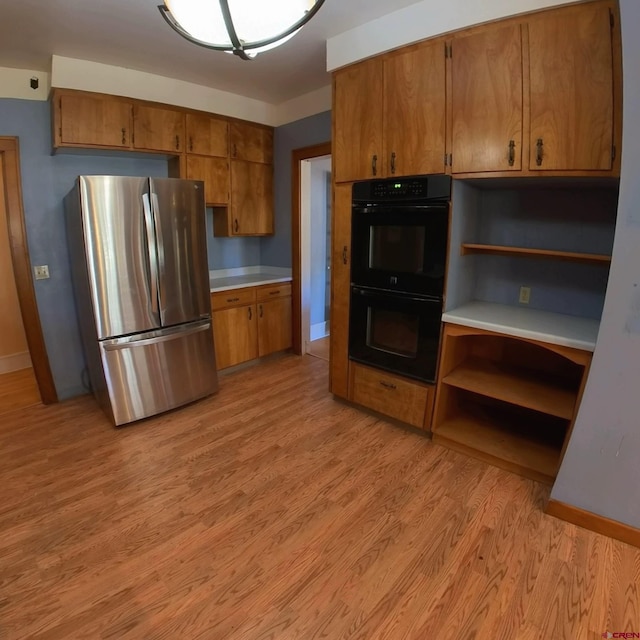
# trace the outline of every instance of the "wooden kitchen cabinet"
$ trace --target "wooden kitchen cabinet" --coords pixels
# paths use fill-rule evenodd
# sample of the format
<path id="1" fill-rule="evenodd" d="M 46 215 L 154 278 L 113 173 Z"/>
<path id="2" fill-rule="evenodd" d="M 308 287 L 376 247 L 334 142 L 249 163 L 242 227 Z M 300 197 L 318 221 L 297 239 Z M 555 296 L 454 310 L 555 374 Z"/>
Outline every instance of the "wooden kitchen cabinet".
<path id="1" fill-rule="evenodd" d="M 292 344 L 292 311 L 291 282 L 282 283 L 235 289 L 211 294 L 211 304 L 217 369 L 222 369 L 290 348 Z"/>
<path id="2" fill-rule="evenodd" d="M 336 182 L 347 182 L 378 177 L 401 176 L 445 172 L 445 59 L 444 40 L 436 39 L 354 65 L 334 73 L 334 169 Z"/>
<path id="3" fill-rule="evenodd" d="M 135 149 L 177 154 L 185 151 L 185 115 L 183 111 L 157 106 L 152 106 L 145 104 L 134 104 L 134 145 Z"/>
<path id="4" fill-rule="evenodd" d="M 247 122 L 233 121 L 230 124 L 229 134 L 230 140 L 230 156 L 234 159 L 266 164 L 272 164 L 273 160 L 273 129 L 262 125 Z"/>
<path id="5" fill-rule="evenodd" d="M 577 170 L 581 171 L 612 170 L 614 154 L 614 82 L 613 35 L 614 15 L 611 3 L 599 2 L 567 7 L 537 14 L 528 19 L 531 121 L 529 147 L 529 169 L 537 171 Z"/>
<path id="6" fill-rule="evenodd" d="M 267 285 L 257 288 L 258 341 L 258 356 L 260 357 L 290 348 L 292 344 L 292 309 L 291 286 L 289 282 L 282 285 Z"/>
<path id="7" fill-rule="evenodd" d="M 229 126 L 226 120 L 204 114 L 187 113 L 186 116 L 186 149 L 187 153 L 191 153 L 206 156 L 220 157 L 227 158 L 229 154 Z"/>
<path id="8" fill-rule="evenodd" d="M 266 235 L 274 233 L 273 214 L 273 165 L 231 159 L 230 164 L 230 204 L 228 208 L 214 210 L 214 234 L 219 237 Z"/>
<path id="9" fill-rule="evenodd" d="M 450 50 L 451 60 L 451 70 L 452 170 L 453 174 L 492 171 L 520 171 L 522 167 L 523 115 L 522 25 L 512 23 L 507 25 L 492 25 L 474 33 L 453 39 Z"/>
<path id="10" fill-rule="evenodd" d="M 132 117 L 132 102 L 115 97 L 81 92 L 68 92 L 56 90 L 52 98 L 52 106 L 54 118 L 54 147 L 68 146 L 130 149 L 131 145 Z"/>
<path id="11" fill-rule="evenodd" d="M 218 206 L 228 204 L 230 187 L 229 163 L 228 159 L 215 157 L 199 156 L 187 154 L 186 159 L 186 179 L 199 180 L 204 181 L 205 187 L 205 202 L 207 206 Z"/>
<path id="12" fill-rule="evenodd" d="M 346 399 L 349 395 L 349 381 L 348 377 L 349 367 L 348 341 L 349 325 L 351 269 L 351 216 L 352 184 L 334 184 L 332 214 L 331 298 L 330 331 L 330 391 L 335 395 Z"/>

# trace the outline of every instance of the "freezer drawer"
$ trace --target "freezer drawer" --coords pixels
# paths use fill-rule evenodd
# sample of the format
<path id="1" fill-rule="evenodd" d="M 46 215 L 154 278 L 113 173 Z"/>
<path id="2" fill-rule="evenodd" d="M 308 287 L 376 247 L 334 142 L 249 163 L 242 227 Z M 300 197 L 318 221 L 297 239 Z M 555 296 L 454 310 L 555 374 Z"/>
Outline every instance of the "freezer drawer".
<path id="1" fill-rule="evenodd" d="M 177 407 L 215 392 L 218 387 L 211 323 L 207 320 L 162 330 L 100 342 L 100 349 L 114 421 L 117 426 L 153 415 Z"/>

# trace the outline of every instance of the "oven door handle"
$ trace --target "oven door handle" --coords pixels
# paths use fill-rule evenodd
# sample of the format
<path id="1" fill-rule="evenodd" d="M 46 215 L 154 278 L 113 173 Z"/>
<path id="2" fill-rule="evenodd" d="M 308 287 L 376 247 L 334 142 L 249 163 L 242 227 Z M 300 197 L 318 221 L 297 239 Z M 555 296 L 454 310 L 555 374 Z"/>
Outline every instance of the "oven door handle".
<path id="1" fill-rule="evenodd" d="M 406 301 L 425 303 L 437 303 L 441 305 L 442 301 L 439 297 L 417 296 L 405 293 L 383 289 L 374 289 L 361 287 L 353 285 L 352 288 L 352 293 L 360 296 L 374 298 L 393 298 Z"/>

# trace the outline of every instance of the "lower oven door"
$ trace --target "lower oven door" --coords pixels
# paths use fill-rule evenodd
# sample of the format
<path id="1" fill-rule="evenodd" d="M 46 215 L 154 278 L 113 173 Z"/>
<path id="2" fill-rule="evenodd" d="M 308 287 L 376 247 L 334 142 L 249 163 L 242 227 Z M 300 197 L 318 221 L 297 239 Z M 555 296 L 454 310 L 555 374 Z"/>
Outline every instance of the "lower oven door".
<path id="1" fill-rule="evenodd" d="M 441 329 L 442 300 L 419 298 L 386 291 L 353 286 L 351 293 L 351 302 L 349 340 L 349 353 L 352 360 L 427 382 L 435 382 L 438 360 Z"/>

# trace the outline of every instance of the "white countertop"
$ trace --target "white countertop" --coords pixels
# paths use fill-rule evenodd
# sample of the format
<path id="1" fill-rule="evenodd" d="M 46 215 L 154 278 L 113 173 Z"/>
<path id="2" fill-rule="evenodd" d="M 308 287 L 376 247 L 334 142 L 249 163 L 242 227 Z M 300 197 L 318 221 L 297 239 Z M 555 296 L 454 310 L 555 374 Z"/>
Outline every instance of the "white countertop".
<path id="1" fill-rule="evenodd" d="M 231 269 L 217 270 L 209 272 L 210 282 L 210 291 L 214 292 L 227 291 L 232 289 L 291 281 L 291 269 L 278 267 L 262 266 L 253 266 Z"/>
<path id="2" fill-rule="evenodd" d="M 443 314 L 442 318 L 444 322 L 493 331 L 500 333 L 593 352 L 595 348 L 599 327 L 599 321 L 520 307 L 514 307 L 492 303 L 473 301 Z"/>

